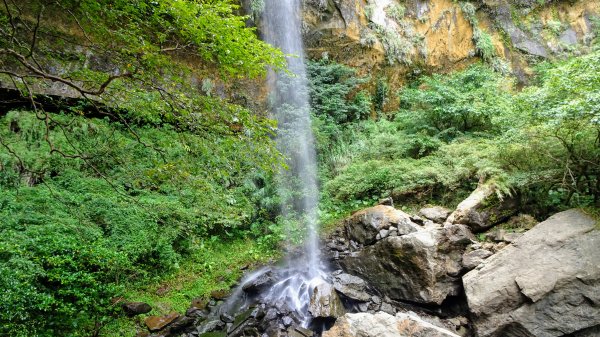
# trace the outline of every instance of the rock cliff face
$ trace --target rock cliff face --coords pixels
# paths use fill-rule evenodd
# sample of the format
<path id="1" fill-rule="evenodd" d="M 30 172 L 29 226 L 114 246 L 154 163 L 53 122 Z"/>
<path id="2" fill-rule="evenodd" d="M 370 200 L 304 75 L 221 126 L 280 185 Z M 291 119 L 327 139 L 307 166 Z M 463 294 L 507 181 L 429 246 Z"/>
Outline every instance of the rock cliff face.
<path id="1" fill-rule="evenodd" d="M 445 72 L 460 69 L 471 63 L 483 58 L 497 69 L 517 75 L 521 82 L 527 82 L 530 71 L 529 64 L 535 59 L 556 57 L 567 52 L 585 52 L 592 35 L 592 22 L 599 12 L 600 4 L 594 1 L 539 1 L 517 0 L 488 0 L 468 2 L 447 0 L 306 0 L 304 11 L 304 32 L 305 42 L 310 58 L 320 58 L 325 54 L 339 62 L 358 68 L 360 73 L 372 75 L 373 79 L 383 76 L 388 80 L 392 89 L 397 88 L 409 78 L 420 73 Z M 392 102 L 386 109 L 391 110 L 397 105 Z"/>

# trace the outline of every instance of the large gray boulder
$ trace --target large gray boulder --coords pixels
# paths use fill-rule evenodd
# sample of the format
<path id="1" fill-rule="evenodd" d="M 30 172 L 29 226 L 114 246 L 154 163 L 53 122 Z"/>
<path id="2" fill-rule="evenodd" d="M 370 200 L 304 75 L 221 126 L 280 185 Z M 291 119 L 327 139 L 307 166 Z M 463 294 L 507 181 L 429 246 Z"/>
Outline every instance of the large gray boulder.
<path id="1" fill-rule="evenodd" d="M 319 280 L 317 284 L 311 285 L 309 305 L 308 309 L 311 315 L 316 318 L 338 318 L 345 314 L 345 309 L 334 287 L 327 282 Z"/>
<path id="2" fill-rule="evenodd" d="M 399 313 L 395 316 L 382 312 L 378 312 L 374 314 L 363 313 L 351 314 L 347 314 L 337 320 L 334 326 L 329 330 L 323 333 L 323 337 L 459 337 L 458 335 L 444 328 L 436 326 L 425 321 L 413 313 Z"/>
<path id="3" fill-rule="evenodd" d="M 454 212 L 447 218 L 446 222 L 462 224 L 469 226 L 475 232 L 482 232 L 508 219 L 516 213 L 518 209 L 518 200 L 515 198 L 498 198 L 496 188 L 492 185 L 481 185 L 476 189 L 464 200 L 459 204 Z"/>
<path id="4" fill-rule="evenodd" d="M 452 212 L 452 211 L 446 208 L 439 206 L 431 206 L 433 207 L 428 207 L 422 208 L 419 212 L 419 216 L 420 216 L 433 221 L 437 223 L 443 223 L 448 217 Z"/>
<path id="5" fill-rule="evenodd" d="M 479 337 L 546 337 L 565 336 L 571 334 L 584 336 L 600 325 L 600 230 L 595 220 L 579 210 L 569 210 L 555 215 L 536 226 L 514 242 L 483 262 L 482 267 L 471 271 L 462 278 L 470 310 L 473 314 L 474 324 Z"/>
<path id="6" fill-rule="evenodd" d="M 362 244 L 373 244 L 377 239 L 377 235 L 383 230 L 387 230 L 393 226 L 398 228 L 398 230 L 404 233 L 415 232 L 420 227 L 412 222 L 409 215 L 390 206 L 383 205 L 379 205 L 374 207 L 368 208 L 357 212 L 344 221 L 344 227 L 348 238 Z"/>
<path id="7" fill-rule="evenodd" d="M 441 304 L 448 296 L 458 295 L 461 289 L 460 278 L 462 255 L 465 248 L 474 239 L 467 226 L 448 224 L 443 226 L 422 227 L 417 231 L 404 235 L 388 237 L 349 255 L 338 261 L 341 267 L 349 273 L 360 277 L 377 290 L 395 300 L 408 301 L 427 304 Z"/>
<path id="8" fill-rule="evenodd" d="M 333 283 L 335 290 L 349 298 L 359 301 L 366 302 L 371 299 L 371 295 L 367 291 L 367 283 L 359 277 L 352 275 L 344 273 L 340 273 L 333 276 Z"/>

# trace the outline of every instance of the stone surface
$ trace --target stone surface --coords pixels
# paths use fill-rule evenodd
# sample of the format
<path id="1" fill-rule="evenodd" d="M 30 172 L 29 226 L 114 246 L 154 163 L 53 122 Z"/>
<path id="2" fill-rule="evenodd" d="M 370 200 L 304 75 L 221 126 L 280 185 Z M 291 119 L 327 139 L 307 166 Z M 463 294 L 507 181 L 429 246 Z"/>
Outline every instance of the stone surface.
<path id="1" fill-rule="evenodd" d="M 385 238 L 372 245 L 339 260 L 340 266 L 349 273 L 358 276 L 368 282 L 368 284 L 393 300 L 397 300 L 439 305 L 449 296 L 458 294 L 461 288 L 459 275 L 462 268 L 461 262 L 464 249 L 471 241 L 472 236 L 466 226 L 449 224 L 444 227 L 438 226 L 427 228 L 419 227 L 418 231 L 405 235 Z"/>
<path id="2" fill-rule="evenodd" d="M 314 318 L 338 318 L 345 314 L 345 309 L 336 292 L 333 286 L 328 283 L 320 280 L 311 290 L 310 296 L 309 311 Z"/>
<path id="3" fill-rule="evenodd" d="M 143 314 L 150 312 L 152 309 L 150 305 L 146 303 L 142 302 L 127 302 L 129 303 L 125 303 L 121 306 L 127 315 L 132 316 Z"/>
<path id="4" fill-rule="evenodd" d="M 394 316 L 383 312 L 379 312 L 374 314 L 365 313 L 347 314 L 340 318 L 331 329 L 323 333 L 323 337 L 459 337 L 458 335 L 444 328 L 439 327 L 425 321 L 415 314 L 411 313 L 399 313 Z"/>
<path id="5" fill-rule="evenodd" d="M 361 244 L 371 244 L 375 242 L 377 236 L 381 230 L 388 229 L 392 226 L 400 227 L 399 234 L 413 232 L 418 230 L 418 225 L 412 223 L 408 214 L 389 206 L 381 205 L 362 210 L 354 214 L 349 218 L 344 221 L 344 226 L 347 237 Z"/>
<path id="6" fill-rule="evenodd" d="M 335 290 L 347 297 L 354 300 L 366 302 L 371 299 L 371 295 L 366 292 L 367 288 L 366 282 L 362 279 L 356 276 L 344 273 L 333 276 L 333 283 Z"/>
<path id="7" fill-rule="evenodd" d="M 268 269 L 260 273 L 256 276 L 246 282 L 242 287 L 243 291 L 250 293 L 258 293 L 268 288 L 275 283 L 272 271 Z"/>
<path id="8" fill-rule="evenodd" d="M 500 201 L 497 196 L 495 187 L 490 185 L 482 185 L 472 192 L 470 196 L 459 204 L 454 212 L 448 217 L 447 222 L 467 225 L 475 232 L 481 232 L 509 218 L 517 212 L 518 208 L 518 199 L 506 197 Z"/>
<path id="9" fill-rule="evenodd" d="M 503 229 L 499 229 L 495 231 L 494 231 L 491 236 L 492 240 L 493 240 L 497 242 L 502 242 L 511 243 L 515 241 L 520 237 L 524 234 L 523 233 L 517 232 L 511 232 Z"/>
<path id="10" fill-rule="evenodd" d="M 467 270 L 471 270 L 475 268 L 481 264 L 487 258 L 493 255 L 491 251 L 484 249 L 478 249 L 468 252 L 463 255 L 462 260 L 463 267 L 467 269 Z"/>
<path id="11" fill-rule="evenodd" d="M 571 28 L 570 28 L 566 30 L 560 35 L 559 40 L 563 43 L 567 45 L 576 45 L 578 41 L 577 38 L 577 33 Z"/>
<path id="12" fill-rule="evenodd" d="M 564 336 L 600 325 L 600 231 L 595 220 L 578 210 L 571 210 L 554 215 L 536 226 L 514 242 L 486 260 L 481 267 L 466 274 L 463 278 L 468 304 L 473 317 L 478 336 L 483 337 L 523 336 L 547 337 Z"/>
<path id="13" fill-rule="evenodd" d="M 152 332 L 158 331 L 162 329 L 177 319 L 180 315 L 178 313 L 174 312 L 164 316 L 151 316 L 147 317 L 144 321 L 148 329 Z"/>
<path id="14" fill-rule="evenodd" d="M 452 212 L 452 211 L 446 208 L 439 206 L 434 206 L 432 207 L 428 207 L 424 208 L 419 211 L 419 216 L 420 216 L 438 223 L 443 223 L 448 217 Z"/>

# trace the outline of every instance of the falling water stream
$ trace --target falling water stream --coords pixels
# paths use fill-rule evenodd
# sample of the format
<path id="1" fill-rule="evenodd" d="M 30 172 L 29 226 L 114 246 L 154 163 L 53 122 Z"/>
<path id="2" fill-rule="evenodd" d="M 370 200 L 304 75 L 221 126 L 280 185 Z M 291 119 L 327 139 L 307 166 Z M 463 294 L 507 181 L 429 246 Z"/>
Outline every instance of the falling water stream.
<path id="1" fill-rule="evenodd" d="M 266 0 L 262 18 L 264 39 L 269 43 L 280 48 L 287 56 L 288 72 L 274 72 L 270 74 L 271 101 L 273 113 L 278 121 L 278 148 L 287 159 L 288 168 L 281 172 L 282 195 L 293 195 L 283 206 L 282 213 L 283 217 L 295 215 L 307 224 L 307 236 L 304 253 L 300 257 L 288 258 L 288 276 L 273 286 L 267 297 L 274 301 L 286 300 L 298 312 L 304 316 L 305 320 L 309 319 L 307 307 L 310 300 L 309 291 L 323 280 L 325 274 L 320 263 L 317 230 L 318 192 L 316 178 L 316 155 L 311 127 L 307 79 L 301 30 L 301 0 Z"/>
<path id="2" fill-rule="evenodd" d="M 286 307 L 300 320 L 300 326 L 310 327 L 313 317 L 310 311 L 311 295 L 316 288 L 327 281 L 327 273 L 321 262 L 317 231 L 318 191 L 316 177 L 316 156 L 311 126 L 307 80 L 301 31 L 300 9 L 301 0 L 265 0 L 262 22 L 263 38 L 269 43 L 278 47 L 287 55 L 288 71 L 271 71 L 269 75 L 270 99 L 271 111 L 278 123 L 277 147 L 286 159 L 286 168 L 281 170 L 279 178 L 280 186 L 280 195 L 283 201 L 281 213 L 284 219 L 298 221 L 306 225 L 306 237 L 302 252 L 288 256 L 282 266 L 262 268 L 246 276 L 217 313 L 230 313 L 237 312 L 258 302 L 277 308 Z M 266 272 L 274 275 L 274 283 L 249 298 L 243 289 L 265 275 Z"/>

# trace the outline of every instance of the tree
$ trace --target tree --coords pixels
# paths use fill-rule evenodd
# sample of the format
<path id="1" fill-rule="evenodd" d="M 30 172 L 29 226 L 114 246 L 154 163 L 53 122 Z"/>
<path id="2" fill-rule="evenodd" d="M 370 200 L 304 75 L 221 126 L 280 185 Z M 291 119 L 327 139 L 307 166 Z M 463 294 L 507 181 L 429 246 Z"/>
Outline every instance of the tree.
<path id="1" fill-rule="evenodd" d="M 267 66 L 283 67 L 285 61 L 281 52 L 258 39 L 253 29 L 246 27 L 243 17 L 234 14 L 238 7 L 230 0 L 133 0 L 35 0 L 27 1 L 3 0 L 0 15 L 0 72 L 2 80 L 21 90 L 35 108 L 35 95 L 39 88 L 57 86 L 64 88 L 68 95 L 106 104 L 110 107 L 132 108 L 136 105 L 127 102 L 153 101 L 146 106 L 158 105 L 152 111 L 161 118 L 179 116 L 202 109 L 202 102 L 189 97 L 196 93 L 189 79 L 190 68 L 185 60 L 197 58 L 200 62 L 217 69 L 225 77 L 255 77 L 265 73 Z"/>

